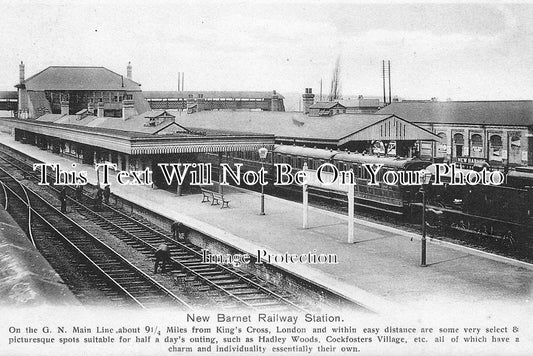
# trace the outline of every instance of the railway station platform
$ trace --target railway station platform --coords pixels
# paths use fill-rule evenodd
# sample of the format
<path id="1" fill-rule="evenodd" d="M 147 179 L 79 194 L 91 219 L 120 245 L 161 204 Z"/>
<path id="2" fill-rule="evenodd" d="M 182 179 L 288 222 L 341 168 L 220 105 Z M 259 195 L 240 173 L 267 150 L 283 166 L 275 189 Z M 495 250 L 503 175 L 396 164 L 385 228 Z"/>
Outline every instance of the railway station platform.
<path id="1" fill-rule="evenodd" d="M 420 236 L 416 234 L 358 219 L 355 223 L 355 243 L 347 244 L 347 216 L 315 208 L 309 209 L 309 229 L 302 229 L 302 204 L 268 196 L 264 199 L 266 215 L 260 216 L 260 194 L 235 187 L 224 187 L 224 195 L 230 202 L 230 208 L 222 208 L 202 202 L 202 194 L 192 194 L 179 197 L 168 191 L 142 186 L 120 186 L 112 179 L 111 191 L 115 194 L 161 214 L 171 219 L 181 221 L 201 232 L 251 254 L 256 254 L 258 249 L 264 249 L 273 254 L 303 254 L 310 253 L 337 255 L 338 264 L 278 264 L 278 266 L 378 312 L 408 311 L 414 306 L 430 311 L 434 306 L 453 305 L 455 310 L 469 310 L 474 305 L 503 310 L 531 308 L 533 277 L 533 265 L 516 261 L 436 240 L 428 240 L 428 267 L 420 268 Z M 63 169 L 72 169 L 70 160 L 32 146 L 17 142 L 8 134 L 0 134 L 0 142 L 47 163 L 60 163 Z M 93 167 L 79 164 L 75 169 L 88 171 L 91 184 L 97 182 Z"/>

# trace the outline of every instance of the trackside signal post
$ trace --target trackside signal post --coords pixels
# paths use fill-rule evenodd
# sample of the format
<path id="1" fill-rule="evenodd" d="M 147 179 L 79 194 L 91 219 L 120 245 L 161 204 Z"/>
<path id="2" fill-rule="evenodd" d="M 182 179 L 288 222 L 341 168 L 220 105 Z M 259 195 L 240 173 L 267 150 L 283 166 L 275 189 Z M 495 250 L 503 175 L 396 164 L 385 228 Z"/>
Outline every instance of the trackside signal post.
<path id="1" fill-rule="evenodd" d="M 305 182 L 302 186 L 303 192 L 303 222 L 302 226 L 305 230 L 309 227 L 308 222 L 308 190 L 309 186 L 315 186 L 333 190 L 345 192 L 348 197 L 348 232 L 347 243 L 354 243 L 354 184 L 340 184 L 334 177 L 333 173 L 321 172 L 321 176 L 324 182 L 320 182 L 317 177 L 316 171 L 308 169 L 307 163 L 304 163 L 303 170 L 306 174 Z"/>

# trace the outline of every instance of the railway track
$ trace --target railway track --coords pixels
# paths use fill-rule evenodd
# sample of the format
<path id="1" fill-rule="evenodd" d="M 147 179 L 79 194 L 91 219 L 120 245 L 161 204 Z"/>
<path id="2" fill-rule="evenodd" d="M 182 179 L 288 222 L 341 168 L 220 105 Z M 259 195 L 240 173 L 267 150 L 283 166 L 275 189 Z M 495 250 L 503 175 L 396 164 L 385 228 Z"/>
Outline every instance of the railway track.
<path id="1" fill-rule="evenodd" d="M 164 231 L 148 222 L 133 218 L 112 206 L 104 204 L 102 211 L 96 211 L 93 207 L 92 193 L 85 193 L 81 202 L 77 201 L 68 195 L 69 205 L 73 207 L 76 212 L 105 232 L 119 239 L 148 258 L 152 258 L 157 248 L 161 243 L 165 243 L 170 247 L 171 257 L 170 271 L 176 280 L 189 282 L 196 290 L 210 297 L 216 302 L 227 308 L 245 308 L 258 310 L 281 311 L 305 311 L 298 303 L 295 296 L 285 291 L 278 291 L 275 286 L 262 280 L 255 276 L 224 265 L 203 263 L 201 249 L 187 242 L 176 241 Z M 35 172 L 31 171 L 28 162 L 22 161 L 5 153 L 0 153 L 0 160 L 22 170 L 25 177 L 35 176 Z M 74 189 L 70 188 L 70 195 L 74 196 Z"/>
<path id="2" fill-rule="evenodd" d="M 63 262 L 56 260 L 61 257 L 69 263 L 74 269 L 85 272 L 93 281 L 93 285 L 99 287 L 104 293 L 106 297 L 120 305 L 129 305 L 144 308 L 156 308 L 172 306 L 187 310 L 191 309 L 190 306 L 166 288 L 123 258 L 111 248 L 60 212 L 56 208 L 33 191 L 20 184 L 17 179 L 7 172 L 4 160 L 0 165 L 1 178 L 6 194 L 9 211 L 16 218 L 22 216 L 22 223 L 32 222 L 28 227 L 34 239 L 35 244 L 52 265 L 58 266 Z M 88 289 L 77 283 L 70 283 L 73 293 L 82 299 Z M 25 217 L 29 210 L 31 218 Z"/>

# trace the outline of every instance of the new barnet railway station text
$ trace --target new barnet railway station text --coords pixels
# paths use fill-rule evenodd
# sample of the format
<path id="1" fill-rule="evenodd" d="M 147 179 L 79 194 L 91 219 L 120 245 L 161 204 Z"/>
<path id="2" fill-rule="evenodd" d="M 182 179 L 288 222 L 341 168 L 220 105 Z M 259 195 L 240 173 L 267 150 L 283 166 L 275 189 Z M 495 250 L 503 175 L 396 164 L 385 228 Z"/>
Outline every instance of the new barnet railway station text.
<path id="1" fill-rule="evenodd" d="M 273 184 L 277 186 L 298 185 L 302 186 L 309 183 L 309 175 L 316 175 L 316 180 L 326 187 L 335 183 L 343 185 L 357 185 L 356 175 L 353 170 L 340 170 L 334 165 L 330 163 L 323 163 L 316 171 L 306 170 L 296 170 L 289 164 L 277 162 L 274 166 Z M 505 180 L 504 174 L 499 171 L 488 171 L 484 168 L 480 171 L 458 169 L 455 164 L 435 163 L 432 184 L 441 186 L 445 181 L 451 185 L 501 185 Z M 169 185 L 175 182 L 182 184 L 187 180 L 190 185 L 205 186 L 213 185 L 211 163 L 157 163 L 164 181 Z M 368 185 L 378 185 L 382 183 L 388 185 L 420 185 L 427 170 L 388 170 L 382 171 L 383 164 L 364 163 L 363 167 Z M 153 185 L 153 171 L 148 168 L 141 170 L 117 170 L 117 164 L 107 162 L 95 164 L 95 171 L 98 176 L 102 172 L 102 183 L 108 185 L 111 178 L 110 171 L 114 171 L 116 182 L 121 185 Z M 269 173 L 265 168 L 244 171 L 241 163 L 230 165 L 223 162 L 220 166 L 220 185 L 228 185 L 232 184 L 253 186 L 258 184 L 264 186 L 269 184 L 265 176 Z M 84 185 L 88 183 L 88 176 L 87 171 L 63 171 L 58 163 L 38 163 L 33 165 L 34 170 L 40 170 L 40 185 L 50 185 L 48 173 L 54 170 L 54 185 Z"/>

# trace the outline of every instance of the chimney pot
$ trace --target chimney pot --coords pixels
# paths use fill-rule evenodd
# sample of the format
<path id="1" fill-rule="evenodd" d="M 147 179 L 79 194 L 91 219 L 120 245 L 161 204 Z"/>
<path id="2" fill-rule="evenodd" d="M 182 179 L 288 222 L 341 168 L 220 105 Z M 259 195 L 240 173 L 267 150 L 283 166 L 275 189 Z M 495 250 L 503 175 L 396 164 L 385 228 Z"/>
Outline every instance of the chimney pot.
<path id="1" fill-rule="evenodd" d="M 315 95 L 313 94 L 312 93 L 312 88 L 305 88 L 305 92 L 303 95 L 302 93 L 303 109 L 304 114 L 308 114 L 309 112 L 309 107 L 314 104 L 314 99 Z"/>
<path id="2" fill-rule="evenodd" d="M 102 102 L 98 102 L 97 105 L 97 117 L 104 117 L 104 103 Z"/>
<path id="3" fill-rule="evenodd" d="M 21 85 L 24 82 L 25 78 L 25 66 L 23 62 L 22 60 L 19 66 L 19 81 Z"/>
<path id="4" fill-rule="evenodd" d="M 69 115 L 69 101 L 61 101 L 60 104 L 61 111 L 61 115 Z"/>
<path id="5" fill-rule="evenodd" d="M 131 80 L 132 78 L 132 67 L 131 62 L 128 62 L 127 69 L 127 78 Z"/>
<path id="6" fill-rule="evenodd" d="M 134 101 L 129 99 L 125 99 L 122 103 L 122 120 L 126 120 L 131 117 L 137 115 L 137 113 L 134 106 Z"/>

